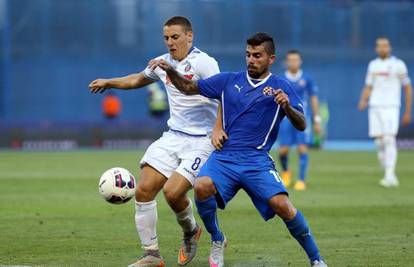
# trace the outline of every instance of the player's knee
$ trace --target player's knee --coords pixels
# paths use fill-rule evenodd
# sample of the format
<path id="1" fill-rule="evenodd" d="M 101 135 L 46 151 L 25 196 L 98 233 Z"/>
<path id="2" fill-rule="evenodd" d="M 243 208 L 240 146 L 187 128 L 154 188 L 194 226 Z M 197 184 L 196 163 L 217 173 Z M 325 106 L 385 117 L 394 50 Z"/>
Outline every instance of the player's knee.
<path id="1" fill-rule="evenodd" d="M 287 155 L 289 152 L 289 148 L 288 146 L 284 146 L 279 149 L 279 154 L 282 155 Z"/>
<path id="2" fill-rule="evenodd" d="M 135 197 L 136 201 L 141 202 L 146 202 L 154 200 L 158 192 L 156 188 L 158 188 L 151 185 L 151 184 L 140 181 L 139 181 L 136 188 Z"/>
<path id="3" fill-rule="evenodd" d="M 274 196 L 271 200 L 271 204 L 272 208 L 276 214 L 284 220 L 288 220 L 292 219 L 295 215 L 296 214 L 296 210 L 292 204 L 287 196 L 287 195 L 282 194 L 280 195 Z"/>
<path id="4" fill-rule="evenodd" d="M 174 204 L 180 202 L 185 196 L 185 194 L 180 193 L 180 191 L 175 188 L 166 185 L 163 189 L 163 193 L 166 199 L 169 204 Z"/>
<path id="5" fill-rule="evenodd" d="M 303 145 L 299 145 L 298 148 L 298 153 L 303 154 L 307 153 L 308 152 L 308 148 L 307 145 L 301 144 Z"/>
<path id="6" fill-rule="evenodd" d="M 195 195 L 198 200 L 202 201 L 206 199 L 215 194 L 216 190 L 213 182 L 210 177 L 200 177 L 202 178 L 198 178 L 195 183 L 194 188 Z"/>
<path id="7" fill-rule="evenodd" d="M 377 148 L 382 149 L 383 149 L 384 145 L 384 142 L 382 137 L 379 137 L 375 138 L 375 143 L 377 147 Z"/>
<path id="8" fill-rule="evenodd" d="M 383 137 L 383 141 L 384 145 L 394 145 L 396 144 L 396 140 L 395 136 L 391 135 L 386 135 Z"/>

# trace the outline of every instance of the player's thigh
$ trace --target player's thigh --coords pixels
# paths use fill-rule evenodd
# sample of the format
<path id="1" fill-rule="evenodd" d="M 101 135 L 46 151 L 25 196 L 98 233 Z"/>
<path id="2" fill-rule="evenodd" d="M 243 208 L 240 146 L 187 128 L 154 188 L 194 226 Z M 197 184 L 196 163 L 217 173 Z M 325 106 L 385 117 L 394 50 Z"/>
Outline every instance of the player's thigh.
<path id="1" fill-rule="evenodd" d="M 279 175 L 275 169 L 270 167 L 266 170 L 255 171 L 249 172 L 248 176 L 244 177 L 243 178 L 242 188 L 247 192 L 256 208 L 265 220 L 272 218 L 275 214 L 275 210 L 271 207 L 269 202 L 271 198 L 277 195 L 282 194 L 286 195 L 288 194 L 285 188 Z"/>
<path id="2" fill-rule="evenodd" d="M 146 164 L 141 168 L 140 178 L 138 181 L 135 195 L 137 202 L 143 202 L 152 201 L 163 187 L 168 178 L 151 166 Z"/>
<path id="3" fill-rule="evenodd" d="M 377 108 L 373 107 L 368 110 L 369 136 L 373 138 L 379 137 L 383 135 L 383 124 L 382 119 L 381 112 L 380 108 Z"/>
<path id="4" fill-rule="evenodd" d="M 146 151 L 140 162 L 141 166 L 148 165 L 155 169 L 166 177 L 170 177 L 179 165 L 178 151 L 182 148 L 184 141 L 180 137 L 173 134 L 169 132 L 164 132 L 161 138 L 160 138 L 150 145 Z"/>
<path id="5" fill-rule="evenodd" d="M 393 107 L 389 107 L 391 108 L 385 108 L 381 110 L 381 119 L 383 123 L 383 135 L 389 135 L 396 136 L 398 132 L 399 124 L 399 115 L 400 111 L 399 108 Z"/>

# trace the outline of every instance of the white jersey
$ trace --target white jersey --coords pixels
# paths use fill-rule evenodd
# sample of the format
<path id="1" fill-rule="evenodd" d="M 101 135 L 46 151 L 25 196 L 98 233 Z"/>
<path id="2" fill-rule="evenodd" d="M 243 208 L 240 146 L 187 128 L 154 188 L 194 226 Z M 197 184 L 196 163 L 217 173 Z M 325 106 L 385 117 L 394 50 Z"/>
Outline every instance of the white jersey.
<path id="1" fill-rule="evenodd" d="M 158 67 L 152 72 L 148 67 L 143 71 L 146 78 L 156 81 L 160 80 L 164 83 L 168 96 L 170 112 L 170 118 L 167 123 L 170 129 L 193 135 L 206 135 L 211 133 L 217 116 L 218 101 L 210 99 L 200 95 L 185 95 L 178 90 L 171 82 L 167 76 L 165 71 Z M 216 60 L 197 48 L 193 47 L 190 51 L 187 57 L 180 61 L 174 60 L 168 53 L 155 58 L 158 59 L 163 59 L 176 68 L 179 73 L 188 79 L 196 80 L 201 79 L 205 79 L 220 72 L 219 68 Z"/>
<path id="2" fill-rule="evenodd" d="M 407 73 L 407 68 L 404 62 L 394 56 L 391 56 L 385 59 L 377 58 L 371 61 L 369 64 L 365 84 L 372 86 L 372 91 L 369 100 L 369 107 L 400 107 L 401 103 L 401 86 L 410 83 L 410 80 Z"/>

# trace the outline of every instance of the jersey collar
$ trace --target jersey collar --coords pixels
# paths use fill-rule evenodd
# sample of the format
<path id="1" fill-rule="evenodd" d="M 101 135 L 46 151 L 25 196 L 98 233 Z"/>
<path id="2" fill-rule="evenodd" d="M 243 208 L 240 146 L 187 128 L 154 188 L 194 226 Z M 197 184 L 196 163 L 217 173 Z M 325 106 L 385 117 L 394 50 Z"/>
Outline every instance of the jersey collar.
<path id="1" fill-rule="evenodd" d="M 269 75 L 263 79 L 261 80 L 257 83 L 255 83 L 253 82 L 251 77 L 249 76 L 247 70 L 246 72 L 246 77 L 250 85 L 254 88 L 256 88 L 260 86 L 266 82 L 270 77 L 272 74 L 273 73 L 269 73 Z"/>
<path id="2" fill-rule="evenodd" d="M 297 81 L 302 77 L 303 73 L 304 72 L 300 69 L 296 74 L 294 74 L 288 71 L 289 70 L 285 71 L 285 75 L 288 80 L 296 82 Z"/>

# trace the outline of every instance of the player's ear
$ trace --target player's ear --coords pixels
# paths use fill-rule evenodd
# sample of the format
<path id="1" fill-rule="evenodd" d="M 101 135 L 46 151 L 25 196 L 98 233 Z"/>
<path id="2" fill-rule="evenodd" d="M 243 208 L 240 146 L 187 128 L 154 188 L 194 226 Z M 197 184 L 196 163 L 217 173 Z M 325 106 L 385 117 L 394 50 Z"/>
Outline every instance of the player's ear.
<path id="1" fill-rule="evenodd" d="M 276 55 L 274 54 L 270 56 L 269 59 L 269 65 L 271 65 L 275 62 L 276 58 Z"/>
<path id="2" fill-rule="evenodd" d="M 186 33 L 187 39 L 189 42 L 193 42 L 193 32 L 191 31 L 187 31 Z"/>

